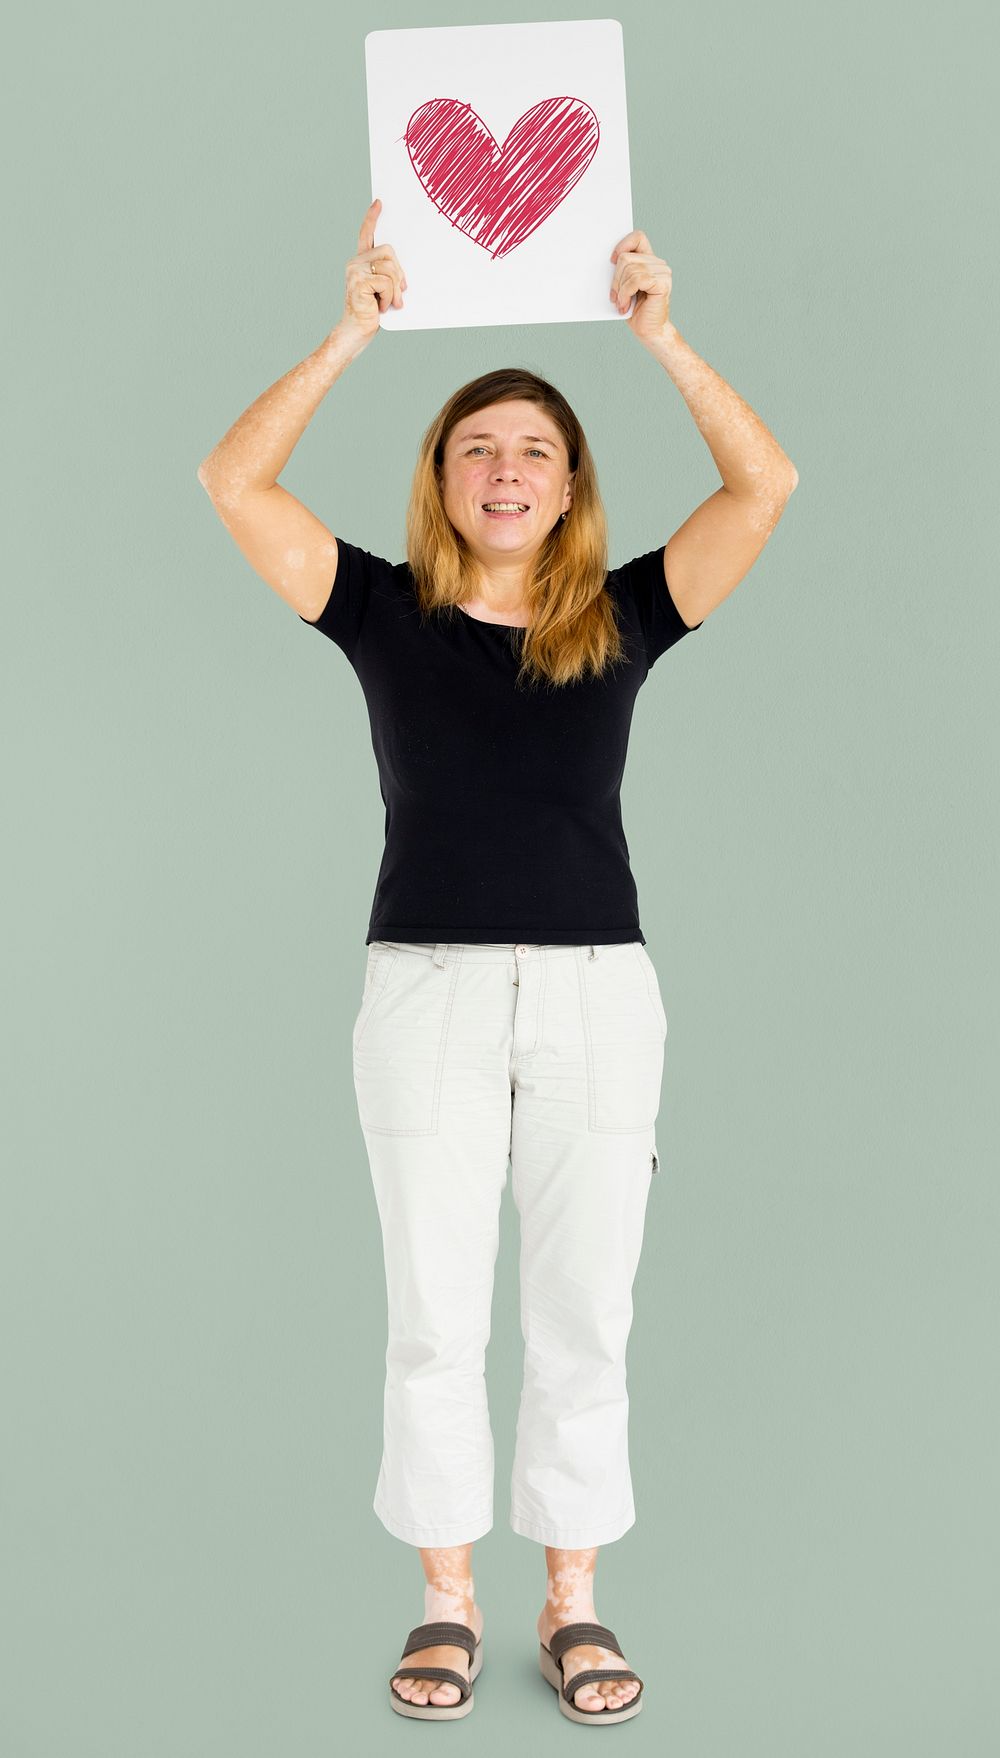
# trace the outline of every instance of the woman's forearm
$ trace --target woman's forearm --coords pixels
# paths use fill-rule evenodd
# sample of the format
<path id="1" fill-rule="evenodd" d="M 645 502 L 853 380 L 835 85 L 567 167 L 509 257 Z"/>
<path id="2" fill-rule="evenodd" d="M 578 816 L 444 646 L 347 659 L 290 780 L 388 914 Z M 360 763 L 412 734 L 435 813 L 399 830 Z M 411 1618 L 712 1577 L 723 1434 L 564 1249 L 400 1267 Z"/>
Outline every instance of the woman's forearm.
<path id="1" fill-rule="evenodd" d="M 341 322 L 315 350 L 256 399 L 227 432 L 198 468 L 198 478 L 210 494 L 220 492 L 228 498 L 273 487 L 321 400 L 346 367 L 366 345 L 366 340 Z"/>
<path id="2" fill-rule="evenodd" d="M 659 342 L 647 345 L 677 386 L 710 450 L 726 488 L 735 494 L 772 494 L 781 488 L 793 490 L 799 478 L 796 469 L 772 434 L 745 401 L 690 346 L 672 323 L 668 323 Z"/>

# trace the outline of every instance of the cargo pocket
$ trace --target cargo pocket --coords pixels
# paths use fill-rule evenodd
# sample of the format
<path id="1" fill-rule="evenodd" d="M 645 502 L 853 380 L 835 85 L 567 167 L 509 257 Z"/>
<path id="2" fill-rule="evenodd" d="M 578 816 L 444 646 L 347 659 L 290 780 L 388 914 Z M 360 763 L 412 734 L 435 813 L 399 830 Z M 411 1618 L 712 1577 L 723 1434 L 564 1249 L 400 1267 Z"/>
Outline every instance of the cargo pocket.
<path id="1" fill-rule="evenodd" d="M 651 962 L 641 958 L 641 944 L 633 942 L 603 946 L 596 959 L 583 952 L 580 967 L 587 1073 L 590 1131 L 634 1134 L 652 1128 L 659 1111 L 667 1027 Z"/>
<path id="2" fill-rule="evenodd" d="M 378 991 L 371 1000 L 366 993 L 353 1037 L 353 1074 L 361 1128 L 375 1134 L 421 1136 L 437 1134 L 444 1065 L 460 963 L 440 966 L 428 955 L 387 945 L 376 960 L 372 984 Z"/>

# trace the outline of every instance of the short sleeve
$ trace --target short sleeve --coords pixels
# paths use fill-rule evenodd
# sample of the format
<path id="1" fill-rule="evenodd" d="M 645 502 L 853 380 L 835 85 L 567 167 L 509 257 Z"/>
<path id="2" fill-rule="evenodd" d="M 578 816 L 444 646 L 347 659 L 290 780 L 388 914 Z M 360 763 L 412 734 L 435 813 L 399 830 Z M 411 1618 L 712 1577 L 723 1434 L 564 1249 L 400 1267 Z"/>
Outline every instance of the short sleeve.
<path id="1" fill-rule="evenodd" d="M 337 536 L 338 556 L 336 575 L 326 604 L 317 619 L 299 618 L 336 643 L 351 660 L 354 654 L 370 604 L 373 587 L 382 572 L 393 567 L 389 562 Z"/>
<path id="2" fill-rule="evenodd" d="M 691 626 L 684 622 L 669 590 L 664 571 L 665 543 L 657 548 L 624 564 L 615 571 L 618 591 L 630 597 L 645 642 L 648 668 L 652 668 L 656 660 L 671 646 L 685 635 L 701 627 L 701 622 Z"/>

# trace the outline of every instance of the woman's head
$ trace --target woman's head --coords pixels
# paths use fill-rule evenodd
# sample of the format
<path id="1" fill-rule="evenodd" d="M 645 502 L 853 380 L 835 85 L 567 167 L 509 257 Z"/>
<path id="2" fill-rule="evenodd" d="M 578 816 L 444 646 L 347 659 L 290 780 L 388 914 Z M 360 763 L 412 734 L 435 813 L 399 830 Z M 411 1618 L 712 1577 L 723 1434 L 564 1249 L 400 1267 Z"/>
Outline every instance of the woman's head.
<path id="1" fill-rule="evenodd" d="M 544 406 L 533 399 L 509 398 L 484 405 L 453 423 L 441 442 L 442 462 L 438 473 L 444 512 L 488 577 L 495 563 L 520 565 L 522 572 L 572 506 L 574 474 L 564 422 L 557 423 Z M 498 502 L 523 504 L 523 513 L 494 513 L 487 509 Z"/>
<path id="2" fill-rule="evenodd" d="M 430 611 L 478 596 L 484 578 L 509 579 L 513 562 L 520 568 L 521 594 L 532 625 L 525 638 L 523 670 L 566 682 L 596 660 L 600 666 L 618 656 L 613 615 L 603 588 L 607 572 L 607 527 L 593 460 L 583 429 L 569 403 L 553 385 L 524 368 L 504 368 L 479 376 L 454 392 L 425 431 L 416 465 L 407 517 L 407 554 L 422 607 Z M 528 509 L 519 517 L 493 517 L 483 509 L 486 501 L 518 501 Z"/>

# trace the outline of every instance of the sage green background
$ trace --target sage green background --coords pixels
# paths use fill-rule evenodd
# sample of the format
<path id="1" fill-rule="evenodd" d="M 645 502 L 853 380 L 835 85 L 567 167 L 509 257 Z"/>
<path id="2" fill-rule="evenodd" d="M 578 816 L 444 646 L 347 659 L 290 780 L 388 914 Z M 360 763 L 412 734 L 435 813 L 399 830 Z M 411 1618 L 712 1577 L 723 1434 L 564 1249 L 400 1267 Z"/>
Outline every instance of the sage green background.
<path id="1" fill-rule="evenodd" d="M 370 196 L 363 50 L 368 29 L 492 20 L 465 7 L 353 9 L 298 5 L 22 10 L 7 38 L 9 364 L 5 376 L 5 782 L 2 1596 L 4 1758 L 251 1758 L 443 1744 L 479 1753 L 568 1751 L 580 1739 L 536 1669 L 544 1552 L 506 1525 L 520 1367 L 516 1215 L 507 1186 L 488 1371 L 496 1446 L 496 1525 L 475 1551 L 488 1654 L 472 1717 L 433 1737 L 390 1714 L 386 1680 L 424 1606 L 418 1554 L 386 1533 L 370 1508 L 380 1452 L 385 1310 L 381 1241 L 352 1085 L 350 1052 L 383 819 L 364 703 L 355 675 L 246 565 L 195 479 L 198 462 L 255 396 L 314 348 L 341 315 L 344 269 Z M 653 9 L 623 5 L 635 221 L 673 268 L 673 317 L 684 337 L 760 413 L 802 480 L 764 554 L 732 597 L 654 670 L 638 701 L 623 803 L 642 916 L 670 1023 L 654 1182 L 629 1355 L 637 1526 L 599 1557 L 597 1605 L 646 1681 L 645 1713 L 618 1737 L 636 1751 L 793 1758 L 996 1755 L 997 1408 L 997 448 L 995 135 L 986 120 L 997 40 L 986 6 L 739 4 Z M 282 477 L 339 535 L 398 560 L 413 461 L 424 425 L 458 383 L 516 362 L 552 378 L 579 411 L 596 455 L 616 562 L 663 542 L 720 480 L 683 398 L 627 327 L 554 324 L 379 336 L 330 391 Z"/>

